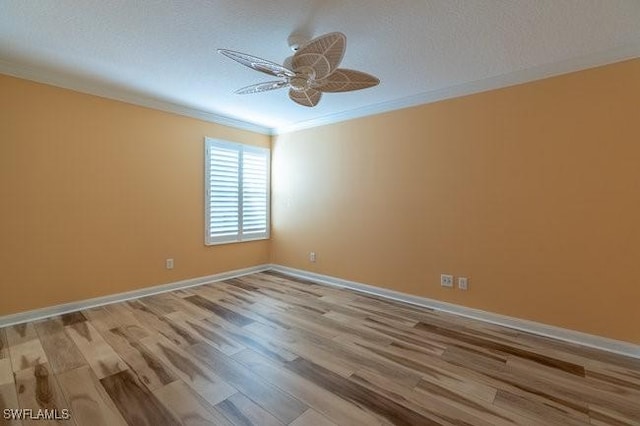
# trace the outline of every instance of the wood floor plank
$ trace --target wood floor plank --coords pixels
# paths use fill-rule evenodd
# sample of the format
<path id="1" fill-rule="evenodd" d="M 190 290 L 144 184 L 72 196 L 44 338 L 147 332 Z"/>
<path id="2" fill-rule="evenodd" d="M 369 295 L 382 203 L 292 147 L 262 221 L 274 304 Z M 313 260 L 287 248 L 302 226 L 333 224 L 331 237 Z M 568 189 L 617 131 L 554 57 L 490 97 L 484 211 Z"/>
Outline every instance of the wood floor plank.
<path id="1" fill-rule="evenodd" d="M 342 355 L 346 357 L 352 356 L 354 360 L 359 360 L 360 370 L 364 369 L 375 372 L 375 373 L 388 378 L 405 386 L 412 387 L 418 383 L 421 379 L 419 372 L 391 360 L 387 357 L 375 352 L 369 350 L 360 343 L 360 338 L 352 336 L 343 336 L 332 340 L 340 344 L 337 349 L 339 354 L 343 351 L 347 352 L 352 355 Z"/>
<path id="2" fill-rule="evenodd" d="M 238 425 L 275 426 L 284 426 L 285 424 L 281 422 L 268 412 L 240 393 L 237 393 L 216 405 L 217 409 L 234 424 Z"/>
<path id="3" fill-rule="evenodd" d="M 15 410 L 19 408 L 18 400 L 15 385 L 12 378 L 11 383 L 0 384 L 0 426 L 18 426 L 22 425 L 22 420 L 15 418 L 5 418 L 5 410 Z"/>
<path id="4" fill-rule="evenodd" d="M 191 347 L 189 351 L 206 364 L 222 378 L 262 407 L 285 424 L 289 423 L 301 415 L 308 407 L 297 399 L 283 392 L 275 386 L 258 377 L 245 367 L 207 344 L 199 344 Z"/>
<path id="5" fill-rule="evenodd" d="M 568 416 L 566 412 L 552 406 L 544 404 L 534 400 L 528 399 L 507 391 L 499 390 L 497 393 L 493 403 L 494 405 L 523 415 L 541 423 L 551 426 L 590 425 L 589 415 L 583 414 L 579 419 L 574 417 Z"/>
<path id="6" fill-rule="evenodd" d="M 217 324 L 195 319 L 180 312 L 175 312 L 166 316 L 189 331 L 190 330 L 208 344 L 212 345 L 227 355 L 233 354 L 245 349 L 245 346 L 238 342 L 229 338 L 225 337 L 221 331 L 221 326 Z"/>
<path id="7" fill-rule="evenodd" d="M 494 404 L 489 406 L 481 399 L 475 398 L 471 395 L 458 393 L 428 381 L 421 381 L 415 388 L 416 391 L 439 401 L 444 404 L 448 404 L 468 413 L 483 419 L 489 423 L 494 425 L 505 424 L 536 424 L 529 417 L 524 415 L 516 410 L 506 410 L 501 407 Z"/>
<path id="8" fill-rule="evenodd" d="M 60 318 L 62 322 L 63 326 L 73 325 L 74 324 L 79 322 L 86 321 L 86 318 L 82 312 L 78 311 L 74 312 L 72 312 L 60 315 Z"/>
<path id="9" fill-rule="evenodd" d="M 36 329 L 40 337 L 40 341 L 45 353 L 54 373 L 58 374 L 87 364 L 87 362 L 75 344 L 67 334 L 62 321 L 58 322 L 54 320 L 46 320 L 35 324 Z"/>
<path id="10" fill-rule="evenodd" d="M 158 333 L 179 346 L 188 346 L 201 341 L 196 335 L 174 323 L 168 318 L 157 314 L 148 308 L 142 303 L 138 301 L 130 301 L 125 304 L 132 312 L 141 325 L 149 330 L 152 335 Z"/>
<path id="11" fill-rule="evenodd" d="M 509 345 L 504 343 L 500 343 L 489 339 L 478 337 L 476 333 L 473 335 L 456 331 L 446 328 L 420 322 L 415 327 L 415 328 L 455 339 L 455 341 L 461 341 L 480 348 L 486 348 L 528 360 L 569 373 L 584 377 L 585 374 L 583 366 L 557 359 L 532 351 Z"/>
<path id="12" fill-rule="evenodd" d="M 366 338 L 373 343 L 380 344 L 389 344 L 392 340 L 390 337 L 379 332 L 363 327 L 369 317 L 359 318 L 331 310 L 321 316 L 337 323 L 344 324 L 349 324 L 351 328 L 358 330 L 357 334 L 359 337 Z M 347 333 L 341 333 L 344 335 L 353 335 L 352 330 Z M 409 325 L 402 323 L 397 326 L 404 326 L 408 327 Z M 388 321 L 390 320 L 383 319 L 388 324 L 393 324 Z"/>
<path id="13" fill-rule="evenodd" d="M 113 349 L 90 323 L 86 322 L 79 322 L 66 326 L 65 330 L 67 334 L 75 344 L 93 370 L 97 377 L 101 379 L 112 374 L 127 370 L 127 365 L 116 353 Z"/>
<path id="14" fill-rule="evenodd" d="M 386 299 L 379 297 L 359 294 L 353 301 L 349 303 L 349 306 L 368 312 L 376 312 L 381 314 L 387 318 L 392 318 L 399 322 L 408 319 L 417 322 L 423 321 L 427 323 L 433 319 L 435 315 L 433 310 L 426 308 L 420 308 L 399 302 Z"/>
<path id="15" fill-rule="evenodd" d="M 543 389 L 550 394 L 560 396 L 587 403 L 591 411 L 615 411 L 619 417 L 630 421 L 640 421 L 640 404 L 638 398 L 629 398 L 592 386 L 587 386 L 585 380 L 578 380 L 571 374 L 562 374 L 552 370 L 540 368 L 532 369 L 530 365 L 521 362 L 517 364 L 508 362 L 509 371 L 508 380 L 518 381 L 519 380 L 526 381 L 528 385 Z"/>
<path id="16" fill-rule="evenodd" d="M 39 320 L 34 322 L 33 325 L 39 338 L 46 335 L 64 332 L 64 326 L 60 317 L 55 317 Z"/>
<path id="17" fill-rule="evenodd" d="M 10 358 L 2 358 L 0 361 L 0 385 L 9 384 L 14 384 L 14 378 L 13 371 Z"/>
<path id="18" fill-rule="evenodd" d="M 107 328 L 124 327 L 137 327 L 145 331 L 146 335 L 150 334 L 154 329 L 145 329 L 132 310 L 128 303 L 120 303 L 105 306 L 104 308 L 106 317 L 108 320 L 110 326 Z M 147 336 L 139 336 L 141 338 Z"/>
<path id="19" fill-rule="evenodd" d="M 524 332 L 517 333 L 516 339 L 521 342 L 530 346 L 552 353 L 565 359 L 588 367 L 598 368 L 619 367 L 637 372 L 640 380 L 640 358 L 632 358 L 618 354 L 605 351 L 547 337 Z"/>
<path id="20" fill-rule="evenodd" d="M 312 409 L 308 409 L 305 413 L 295 420 L 294 422 L 290 423 L 290 426 L 338 426 L 329 420 L 324 416 Z"/>
<path id="21" fill-rule="evenodd" d="M 507 366 L 517 370 L 525 370 L 534 375 L 548 377 L 560 377 L 566 382 L 568 386 L 574 386 L 580 388 L 589 389 L 589 393 L 597 393 L 603 398 L 612 398 L 616 400 L 623 400 L 640 401 L 640 389 L 627 382 L 604 375 L 596 374 L 585 374 L 585 378 L 577 378 L 570 374 L 563 373 L 528 360 L 516 358 L 511 358 L 507 360 Z"/>
<path id="22" fill-rule="evenodd" d="M 10 326 L 5 328 L 6 337 L 9 347 L 18 345 L 38 338 L 38 336 L 33 323 L 22 323 L 16 325 Z"/>
<path id="23" fill-rule="evenodd" d="M 78 368 L 61 373 L 57 376 L 60 387 L 68 403 L 74 420 L 78 425 L 105 426 L 111 426 L 126 425 L 126 422 L 90 367 L 88 366 L 83 366 Z"/>
<path id="24" fill-rule="evenodd" d="M 613 425 L 630 426 L 640 426 L 640 417 L 630 417 L 625 414 L 618 411 L 618 410 L 607 407 L 597 406 L 590 407 L 589 414 L 591 424 L 598 425 L 605 425 L 609 426 Z"/>
<path id="25" fill-rule="evenodd" d="M 637 369 L 632 367 L 624 366 L 617 364 L 609 364 L 598 361 L 587 362 L 585 374 L 587 380 L 614 385 L 626 393 L 635 393 L 640 390 L 640 362 Z"/>
<path id="26" fill-rule="evenodd" d="M 15 372 L 15 378 L 19 408 L 32 410 L 33 416 L 37 416 L 38 410 L 49 410 L 52 412 L 57 413 L 56 417 L 63 417 L 63 410 L 68 410 L 69 406 L 61 392 L 56 379 L 51 370 L 48 364 L 39 364 L 35 366 Z M 72 419 L 62 420 L 53 420 L 33 418 L 29 416 L 21 422 L 25 425 L 73 425 Z"/>
<path id="27" fill-rule="evenodd" d="M 206 402 L 182 381 L 176 381 L 156 390 L 155 389 L 154 393 L 158 399 L 173 415 L 182 425 L 191 426 L 209 425 L 224 426 L 232 426 L 232 423 L 220 412 Z"/>
<path id="28" fill-rule="evenodd" d="M 193 319 L 202 319 L 210 316 L 210 312 L 184 300 L 184 297 L 188 297 L 190 295 L 186 295 L 183 297 L 179 297 L 173 293 L 166 293 L 164 294 L 156 295 L 156 297 L 161 298 L 163 304 L 167 306 L 175 312 L 179 312 Z"/>
<path id="29" fill-rule="evenodd" d="M 291 325 L 284 316 L 287 310 L 287 307 L 279 302 L 268 298 L 261 298 L 260 300 L 252 304 L 250 309 L 258 319 L 255 321 L 268 326 L 283 329 L 287 329 L 291 328 Z M 249 325 L 245 327 L 252 327 Z"/>
<path id="30" fill-rule="evenodd" d="M 200 296 L 214 302 L 225 297 L 225 292 L 221 291 L 220 284 L 222 283 L 217 283 L 214 285 L 210 285 L 195 287 L 191 289 L 192 295 L 190 296 L 196 295 Z M 205 308 L 201 308 L 204 309 L 208 311 L 209 310 Z M 211 315 L 211 311 L 209 311 L 209 315 Z"/>
<path id="31" fill-rule="evenodd" d="M 124 361 L 143 384 L 148 388 L 152 390 L 162 387 L 177 380 L 177 376 L 150 350 L 140 343 L 140 335 L 137 331 L 137 327 L 133 326 L 131 327 L 121 326 L 101 333 L 107 342 L 113 347 L 116 352 Z"/>
<path id="32" fill-rule="evenodd" d="M 393 342 L 406 344 L 410 344 L 430 350 L 435 353 L 441 354 L 450 344 L 425 333 L 421 333 L 412 327 L 410 328 L 395 324 L 391 324 L 387 321 L 381 321 L 369 317 L 361 324 L 364 329 L 375 332 L 387 337 Z"/>
<path id="33" fill-rule="evenodd" d="M 378 416 L 316 384 L 300 376 L 258 353 L 248 349 L 232 356 L 233 358 L 266 380 L 271 381 L 281 389 L 305 403 L 310 407 L 321 413 L 337 424 L 354 425 L 389 425 L 393 423 Z"/>
<path id="34" fill-rule="evenodd" d="M 40 341 L 37 337 L 25 341 L 17 340 L 21 342 L 14 345 L 10 345 L 9 351 L 12 362 L 13 371 L 16 372 L 34 367 L 37 365 L 46 363 L 48 360 Z"/>
<path id="35" fill-rule="evenodd" d="M 332 312 L 334 312 L 349 316 L 360 320 L 361 321 L 369 318 L 392 325 L 401 325 L 409 327 L 415 326 L 419 321 L 415 319 L 406 317 L 400 317 L 394 314 L 364 306 L 361 304 L 356 304 L 351 302 L 345 306 L 332 306 Z"/>
<path id="36" fill-rule="evenodd" d="M 304 331 L 292 330 L 281 332 L 271 330 L 269 334 L 270 338 L 288 351 L 298 356 L 305 358 L 334 372 L 344 377 L 348 377 L 360 367 L 359 363 L 352 358 L 348 359 L 338 356 L 334 356 L 331 349 L 335 350 L 339 345 L 329 339 L 325 339 L 326 345 L 311 340 L 305 339 L 305 335 L 309 337 Z M 265 333 L 268 328 L 261 324 L 253 324 L 247 328 L 257 333 Z"/>
<path id="37" fill-rule="evenodd" d="M 462 348 L 450 347 L 445 352 L 440 359 L 432 359 L 435 365 L 449 371 L 453 371 L 465 377 L 471 378 L 479 382 L 484 383 L 499 390 L 504 390 L 534 402 L 553 407 L 565 413 L 567 417 L 582 419 L 588 412 L 588 405 L 583 401 L 576 400 L 567 395 L 560 395 L 550 391 L 544 385 L 535 380 L 535 375 L 531 381 L 528 376 L 524 376 L 519 379 L 515 376 L 511 376 L 505 362 L 488 357 L 483 353 L 474 353 Z"/>
<path id="38" fill-rule="evenodd" d="M 499 389 L 510 391 L 528 398 L 539 399 L 545 403 L 550 404 L 565 410 L 569 413 L 574 413 L 578 416 L 589 412 L 586 402 L 548 387 L 534 376 L 519 376 L 510 372 L 506 365 L 501 359 L 495 359 L 483 353 L 475 353 L 462 348 L 449 347 L 442 356 L 442 359 L 451 364 L 468 370 L 478 377 L 485 377 L 487 382 Z"/>
<path id="39" fill-rule="evenodd" d="M 65 326 L 72 325 L 81 322 L 86 321 L 86 317 L 80 312 L 72 312 L 65 314 L 59 315 L 36 321 L 33 324 L 36 330 L 37 334 L 40 338 L 44 335 L 57 333 L 59 332 L 63 332 Z"/>
<path id="40" fill-rule="evenodd" d="M 298 375 L 335 394 L 346 400 L 365 407 L 370 411 L 397 425 L 438 425 L 438 422 L 403 406 L 382 394 L 371 390 L 357 383 L 344 378 L 322 367 L 299 358 L 286 364 L 286 368 Z"/>
<path id="41" fill-rule="evenodd" d="M 9 356 L 8 347 L 9 346 L 7 340 L 6 336 L 6 332 L 4 328 L 0 328 L 0 359 L 3 359 L 8 357 Z"/>
<path id="42" fill-rule="evenodd" d="M 270 326 L 276 326 L 284 328 L 287 328 L 287 325 L 280 321 L 275 321 L 272 317 L 262 314 L 259 310 L 255 309 L 258 302 L 250 304 L 240 300 L 235 295 L 233 299 L 230 297 L 226 297 L 216 301 L 218 305 L 245 317 L 255 322 L 258 322 Z M 244 325 L 241 327 L 246 327 L 253 323 L 248 323 L 248 325 Z"/>
<path id="43" fill-rule="evenodd" d="M 298 327 L 309 331 L 310 332 L 330 338 L 347 335 L 357 335 L 367 339 L 378 344 L 387 344 L 390 342 L 389 338 L 380 334 L 360 327 L 348 318 L 338 315 L 338 319 L 324 314 L 312 314 L 291 309 L 287 314 L 282 315 L 287 321 Z"/>
<path id="44" fill-rule="evenodd" d="M 423 381 L 427 381 L 457 393 L 466 394 L 483 400 L 489 403 L 492 403 L 497 391 L 495 387 L 487 385 L 468 375 L 464 375 L 446 368 L 437 363 L 438 355 L 432 353 L 428 350 L 423 351 L 419 347 L 409 344 L 403 345 L 399 344 L 382 347 L 375 346 L 361 340 L 354 339 L 354 344 L 358 344 L 363 348 L 384 358 L 400 366 L 411 369 L 420 374 Z"/>
<path id="45" fill-rule="evenodd" d="M 113 309 L 116 305 L 110 305 L 109 309 L 97 311 L 93 310 L 89 315 L 92 323 L 101 335 L 144 385 L 151 390 L 158 388 L 177 380 L 176 376 L 149 350 L 140 344 L 140 340 L 151 335 L 151 331 L 145 329 L 128 309 Z"/>
<path id="46" fill-rule="evenodd" d="M 162 316 L 176 311 L 176 307 L 172 304 L 170 300 L 170 296 L 165 293 L 165 294 L 154 295 L 141 298 L 136 300 L 144 305 L 159 316 Z"/>
<path id="47" fill-rule="evenodd" d="M 184 351 L 178 346 L 169 341 L 165 338 L 151 336 L 144 339 L 139 342 L 152 352 L 165 365 L 170 368 L 175 375 L 186 383 L 208 402 L 212 406 L 222 401 L 238 391 L 223 380 L 208 367 L 192 355 Z"/>
<path id="48" fill-rule="evenodd" d="M 252 282 L 260 288 L 271 285 L 272 287 L 279 288 L 281 292 L 285 292 L 295 290 L 300 293 L 312 296 L 319 298 L 325 295 L 337 294 L 342 296 L 346 293 L 355 294 L 348 290 L 338 290 L 331 287 L 322 285 L 312 281 L 296 277 L 284 275 L 274 271 L 265 271 L 267 272 L 237 278 L 229 281 L 237 281 Z"/>
<path id="49" fill-rule="evenodd" d="M 5 418 L 5 409 L 19 409 L 16 391 L 14 375 L 10 358 L 0 358 L 0 426 L 7 425 L 19 425 L 23 422 L 17 419 L 13 419 Z"/>
<path id="50" fill-rule="evenodd" d="M 197 306 L 207 310 L 225 320 L 239 327 L 252 323 L 253 320 L 212 301 L 199 295 L 195 295 L 184 298 L 183 300 L 187 301 Z"/>
<path id="51" fill-rule="evenodd" d="M 129 370 L 125 370 L 100 379 L 100 382 L 122 415 L 129 425 L 154 426 L 177 425 L 180 424 L 174 417 L 142 383 L 140 383 L 135 375 Z"/>
<path id="52" fill-rule="evenodd" d="M 172 292 L 172 295 L 181 298 L 189 296 L 194 294 L 188 289 L 180 289 Z"/>
<path id="53" fill-rule="evenodd" d="M 439 400 L 426 393 L 421 393 L 415 389 L 408 388 L 389 381 L 387 378 L 381 377 L 369 371 L 362 371 L 354 374 L 349 379 L 360 386 L 384 397 L 407 409 L 420 414 L 429 419 L 432 423 L 452 425 L 459 424 L 482 426 L 496 426 L 496 422 L 488 420 L 478 417 L 476 413 L 469 412 L 454 404 L 447 401 Z M 505 420 L 497 418 L 497 424 L 505 425 Z"/>
<path id="54" fill-rule="evenodd" d="M 114 305 L 98 307 L 93 308 L 82 311 L 84 315 L 97 330 L 101 331 L 110 329 L 121 325 L 119 321 L 116 322 L 114 317 L 110 315 L 107 309 L 111 307 L 120 306 L 119 304 L 114 304 Z"/>
<path id="55" fill-rule="evenodd" d="M 263 335 L 251 332 L 247 327 L 238 327 L 232 324 L 223 319 L 214 317 L 203 320 L 207 323 L 219 326 L 219 332 L 227 338 L 237 342 L 248 348 L 255 350 L 279 362 L 286 362 L 297 358 L 296 354 L 292 353 L 277 343 L 267 335 Z"/>

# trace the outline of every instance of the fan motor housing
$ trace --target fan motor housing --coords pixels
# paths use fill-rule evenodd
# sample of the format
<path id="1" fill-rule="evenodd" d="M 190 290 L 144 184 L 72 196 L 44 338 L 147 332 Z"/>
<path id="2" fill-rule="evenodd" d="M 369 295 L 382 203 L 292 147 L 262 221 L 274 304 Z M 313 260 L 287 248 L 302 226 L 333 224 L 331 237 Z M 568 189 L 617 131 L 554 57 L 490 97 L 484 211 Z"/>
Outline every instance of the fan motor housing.
<path id="1" fill-rule="evenodd" d="M 290 78 L 289 81 L 290 87 L 294 90 L 299 92 L 304 91 L 310 88 L 313 84 L 316 74 L 313 68 L 307 66 L 303 66 L 295 70 L 296 71 L 296 75 Z"/>
<path id="2" fill-rule="evenodd" d="M 310 87 L 311 83 L 309 76 L 301 74 L 290 78 L 289 83 L 292 89 L 299 92 L 307 90 Z"/>

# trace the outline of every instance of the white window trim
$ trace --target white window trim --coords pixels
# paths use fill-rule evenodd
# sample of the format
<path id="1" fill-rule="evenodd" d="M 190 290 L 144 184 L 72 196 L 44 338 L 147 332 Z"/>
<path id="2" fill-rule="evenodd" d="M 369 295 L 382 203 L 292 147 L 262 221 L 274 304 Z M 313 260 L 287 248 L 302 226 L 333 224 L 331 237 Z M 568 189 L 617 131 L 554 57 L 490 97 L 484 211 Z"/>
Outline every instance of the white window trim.
<path id="1" fill-rule="evenodd" d="M 205 137 L 204 162 L 204 195 L 205 245 L 207 246 L 238 243 L 251 241 L 266 240 L 270 239 L 271 217 L 271 185 L 270 181 L 271 175 L 271 152 L 269 148 L 260 147 Z M 219 239 L 210 237 L 210 232 L 211 224 L 210 219 L 211 215 L 209 178 L 210 172 L 210 158 L 209 149 L 213 146 L 237 149 L 243 152 L 252 152 L 266 153 L 267 160 L 266 181 L 266 232 L 256 237 L 243 238 L 242 231 L 242 218 L 243 208 L 242 201 L 239 202 L 238 210 L 239 216 L 239 226 L 238 233 L 235 239 Z M 242 178 L 239 183 L 239 193 L 242 194 Z M 242 161 L 240 161 L 239 168 L 240 176 L 242 177 Z"/>

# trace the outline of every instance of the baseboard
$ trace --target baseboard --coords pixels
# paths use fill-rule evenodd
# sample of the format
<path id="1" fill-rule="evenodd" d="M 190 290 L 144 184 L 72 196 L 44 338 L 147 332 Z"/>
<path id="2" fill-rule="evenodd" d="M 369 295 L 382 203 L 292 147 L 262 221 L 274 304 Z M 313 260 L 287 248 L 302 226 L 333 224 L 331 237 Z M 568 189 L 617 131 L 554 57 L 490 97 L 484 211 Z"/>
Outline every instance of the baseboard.
<path id="1" fill-rule="evenodd" d="M 33 310 L 8 315 L 0 317 L 0 327 L 4 327 L 46 318 L 71 312 L 129 300 L 161 293 L 197 286 L 212 282 L 220 281 L 233 278 L 264 271 L 270 269 L 271 265 L 265 264 L 226 272 L 169 283 L 116 294 L 89 299 Z"/>
<path id="2" fill-rule="evenodd" d="M 275 264 L 266 264 L 144 288 L 136 290 L 53 306 L 4 316 L 0 316 L 0 328 L 81 310 L 196 286 L 265 271 L 272 270 L 293 276 L 342 288 L 346 288 L 361 292 L 455 314 L 466 317 L 580 345 L 640 359 L 640 345 L 589 334 L 536 322 L 507 316 L 395 291 L 366 284 Z"/>
<path id="3" fill-rule="evenodd" d="M 536 322 L 507 316 L 422 297 L 407 294 L 366 284 L 279 265 L 271 265 L 271 269 L 288 275 L 370 294 L 455 314 L 462 316 L 527 332 L 568 342 L 640 359 L 640 345 L 589 334 Z"/>

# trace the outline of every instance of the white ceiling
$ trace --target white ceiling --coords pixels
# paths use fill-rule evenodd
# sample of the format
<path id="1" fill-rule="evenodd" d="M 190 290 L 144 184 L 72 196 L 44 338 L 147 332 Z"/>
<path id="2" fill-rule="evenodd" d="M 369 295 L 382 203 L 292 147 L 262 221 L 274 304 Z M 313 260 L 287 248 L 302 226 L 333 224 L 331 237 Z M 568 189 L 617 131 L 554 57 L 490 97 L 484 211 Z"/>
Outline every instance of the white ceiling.
<path id="1" fill-rule="evenodd" d="M 640 56 L 640 0 L 631 0 L 296 0 L 250 1 L 188 0 L 1 0 L 0 5 L 0 72 L 19 76 L 265 132 L 284 131 L 501 86 Z M 347 35 L 347 50 L 341 66 L 374 74 L 382 80 L 379 86 L 358 92 L 325 94 L 317 108 L 305 108 L 289 101 L 286 89 L 251 95 L 233 95 L 235 89 L 257 82 L 269 80 L 269 76 L 252 71 L 216 53 L 216 48 L 229 48 L 281 63 L 290 53 L 286 39 L 294 32 L 315 36 L 337 30 Z"/>

